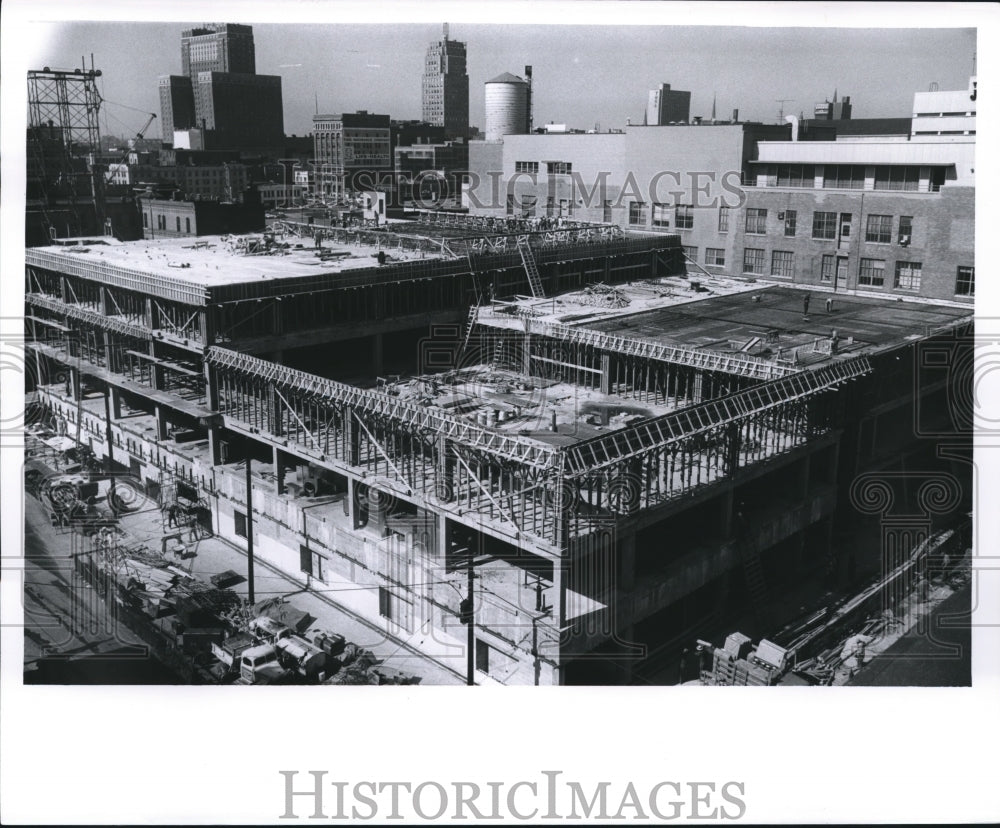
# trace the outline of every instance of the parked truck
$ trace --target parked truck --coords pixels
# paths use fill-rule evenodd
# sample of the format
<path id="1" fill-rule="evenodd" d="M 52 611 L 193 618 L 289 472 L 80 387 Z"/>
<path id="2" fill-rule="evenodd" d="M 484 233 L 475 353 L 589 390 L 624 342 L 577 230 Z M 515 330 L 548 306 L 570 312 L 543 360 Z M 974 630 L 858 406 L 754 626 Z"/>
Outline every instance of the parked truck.
<path id="1" fill-rule="evenodd" d="M 240 684 L 261 684 L 276 683 L 285 681 L 310 682 L 322 681 L 326 677 L 327 653 L 300 637 L 295 635 L 287 635 L 269 643 L 262 644 L 245 650 L 240 659 Z"/>

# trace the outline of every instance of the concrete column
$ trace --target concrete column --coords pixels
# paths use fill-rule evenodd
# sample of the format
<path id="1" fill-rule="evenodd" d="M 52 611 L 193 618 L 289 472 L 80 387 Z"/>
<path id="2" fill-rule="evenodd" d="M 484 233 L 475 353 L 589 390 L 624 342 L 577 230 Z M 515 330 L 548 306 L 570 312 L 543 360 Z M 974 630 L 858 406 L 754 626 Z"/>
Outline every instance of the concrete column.
<path id="1" fill-rule="evenodd" d="M 209 426 L 208 432 L 209 447 L 212 465 L 214 466 L 221 465 L 220 434 L 220 429 L 216 426 Z"/>
<path id="2" fill-rule="evenodd" d="M 350 522 L 352 529 L 356 530 L 361 528 L 360 511 L 358 500 L 358 482 L 349 477 L 347 481 L 348 487 L 347 498 Z"/>
<path id="3" fill-rule="evenodd" d="M 99 303 L 100 313 L 103 315 L 109 315 L 108 310 L 109 304 L 107 300 L 107 290 L 105 286 L 99 286 Z"/>
<path id="4" fill-rule="evenodd" d="M 383 354 L 383 336 L 380 332 L 371 336 L 371 349 L 372 371 L 377 376 L 382 376 L 384 371 Z"/>
<path id="5" fill-rule="evenodd" d="M 154 362 L 151 362 L 151 368 L 152 386 L 154 390 L 163 390 L 164 385 L 163 368 Z M 156 342 L 152 339 L 149 344 L 149 352 L 151 356 L 156 357 Z"/>
<path id="6" fill-rule="evenodd" d="M 349 408 L 345 408 L 344 421 L 348 437 L 348 456 L 346 459 L 349 465 L 354 466 L 358 466 L 360 461 L 360 428 L 354 417 L 353 410 Z"/>
<path id="7" fill-rule="evenodd" d="M 156 405 L 155 409 L 156 431 L 157 439 L 162 441 L 168 439 L 167 427 L 168 425 L 165 407 L 161 405 Z"/>
<path id="8" fill-rule="evenodd" d="M 455 498 L 455 491 L 454 480 L 456 461 L 448 440 L 443 435 L 438 437 L 437 454 L 437 471 L 438 477 L 436 494 L 438 499 L 444 502 L 452 502 Z"/>
<path id="9" fill-rule="evenodd" d="M 270 430 L 276 436 L 280 436 L 285 433 L 284 426 L 284 405 L 279 397 L 273 384 L 268 387 L 269 408 L 271 412 L 270 423 Z"/>
<path id="10" fill-rule="evenodd" d="M 275 478 L 275 493 L 280 495 L 285 493 L 285 469 L 283 453 L 276 447 L 272 447 L 273 459 L 273 466 Z"/>
<path id="11" fill-rule="evenodd" d="M 217 370 L 206 361 L 204 364 L 204 369 L 206 393 L 206 401 L 208 406 L 211 411 L 219 411 L 219 383 Z"/>
<path id="12" fill-rule="evenodd" d="M 199 312 L 199 326 L 202 342 L 205 347 L 212 345 L 214 340 L 214 327 L 212 317 L 213 309 L 207 307 Z"/>
<path id="13" fill-rule="evenodd" d="M 601 367 L 600 390 L 601 394 L 609 394 L 611 381 L 610 370 L 610 354 L 603 354 L 601 357 Z"/>
<path id="14" fill-rule="evenodd" d="M 147 297 L 145 301 L 145 323 L 147 328 L 154 330 L 159 328 L 159 320 L 154 305 L 154 301 L 151 297 Z"/>
<path id="15" fill-rule="evenodd" d="M 112 342 L 111 333 L 108 331 L 103 331 L 103 348 L 107 370 L 112 371 L 116 371 L 117 367 L 114 363 L 114 354 L 112 346 Z"/>
<path id="16" fill-rule="evenodd" d="M 447 516 L 439 513 L 434 515 L 436 529 L 435 535 L 434 557 L 443 564 L 447 557 L 448 542 L 447 523 Z"/>
<path id="17" fill-rule="evenodd" d="M 75 368 L 71 367 L 67 369 L 67 393 L 70 398 L 75 401 L 80 399 L 81 393 L 80 378 L 79 371 Z"/>
<path id="18" fill-rule="evenodd" d="M 526 376 L 530 376 L 532 372 L 531 355 L 531 334 L 525 333 L 523 340 L 523 358 L 522 373 Z M 488 360 L 493 355 L 484 355 Z"/>
<path id="19" fill-rule="evenodd" d="M 121 410 L 121 392 L 118 388 L 111 386 L 108 390 L 111 415 L 112 419 L 116 420 L 120 419 L 122 415 Z"/>

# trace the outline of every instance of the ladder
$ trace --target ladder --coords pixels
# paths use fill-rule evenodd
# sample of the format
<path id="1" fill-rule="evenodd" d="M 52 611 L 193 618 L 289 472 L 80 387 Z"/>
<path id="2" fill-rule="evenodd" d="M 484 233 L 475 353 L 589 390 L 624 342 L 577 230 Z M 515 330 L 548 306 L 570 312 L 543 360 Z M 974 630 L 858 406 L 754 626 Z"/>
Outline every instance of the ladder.
<path id="1" fill-rule="evenodd" d="M 477 322 L 479 306 L 475 305 L 470 307 L 462 344 L 457 356 L 459 365 L 461 364 L 462 358 L 466 352 L 471 337 L 471 333 Z"/>
<path id="2" fill-rule="evenodd" d="M 502 367 L 502 363 L 504 350 L 504 341 L 503 337 L 498 337 L 495 346 L 491 366 L 495 369 Z"/>
<path id="3" fill-rule="evenodd" d="M 546 298 L 533 252 L 528 241 L 527 237 L 522 236 L 517 239 L 517 248 L 521 256 L 522 262 L 525 268 L 530 289 L 534 298 Z"/>

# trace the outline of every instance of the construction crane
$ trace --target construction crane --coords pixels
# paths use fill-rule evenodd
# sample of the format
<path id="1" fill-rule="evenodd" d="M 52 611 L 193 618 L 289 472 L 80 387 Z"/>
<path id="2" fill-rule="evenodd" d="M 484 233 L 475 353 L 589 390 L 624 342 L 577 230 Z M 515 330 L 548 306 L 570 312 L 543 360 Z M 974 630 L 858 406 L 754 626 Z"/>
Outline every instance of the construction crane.
<path id="1" fill-rule="evenodd" d="M 154 113 L 149 113 L 149 117 L 143 126 L 136 134 L 134 138 L 129 139 L 127 147 L 122 155 L 116 163 L 119 164 L 126 162 L 130 153 L 135 146 L 135 142 L 144 138 L 144 135 L 152 123 L 158 116 Z M 112 165 L 109 163 L 109 168 L 105 176 L 105 184 L 110 183 L 113 174 Z"/>

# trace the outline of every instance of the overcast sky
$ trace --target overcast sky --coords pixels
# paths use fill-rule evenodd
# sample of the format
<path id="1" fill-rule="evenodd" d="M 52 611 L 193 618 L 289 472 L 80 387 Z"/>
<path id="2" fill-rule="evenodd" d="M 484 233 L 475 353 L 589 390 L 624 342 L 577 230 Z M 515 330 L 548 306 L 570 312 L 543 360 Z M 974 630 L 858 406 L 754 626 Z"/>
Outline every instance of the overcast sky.
<path id="1" fill-rule="evenodd" d="M 581 128 L 624 126 L 627 118 L 641 124 L 647 91 L 662 82 L 692 93 L 691 114 L 710 117 L 714 93 L 720 120 L 738 108 L 742 119 L 775 123 L 782 98 L 785 114 L 811 114 L 814 104 L 837 93 L 851 96 L 854 118 L 910 116 L 913 94 L 936 82 L 941 89 L 965 89 L 972 71 L 976 40 L 975 29 L 859 29 L 624 26 L 494 25 L 451 23 L 451 38 L 467 42 L 471 124 L 484 127 L 484 82 L 505 70 L 520 75 L 526 63 L 534 66 L 536 125 L 553 121 Z M 406 120 L 421 117 L 421 71 L 426 47 L 441 36 L 441 24 L 385 25 L 349 25 L 253 23 L 258 73 L 281 75 L 286 134 L 308 134 L 317 101 L 321 112 L 367 110 Z M 133 135 L 148 117 L 125 106 L 159 114 L 157 76 L 180 73 L 180 31 L 197 23 L 81 23 L 31 24 L 26 36 L 29 67 L 77 68 L 83 55 L 104 73 L 99 88 L 107 102 L 102 109 L 101 132 Z M 156 137 L 158 126 L 152 126 L 146 137 Z"/>

